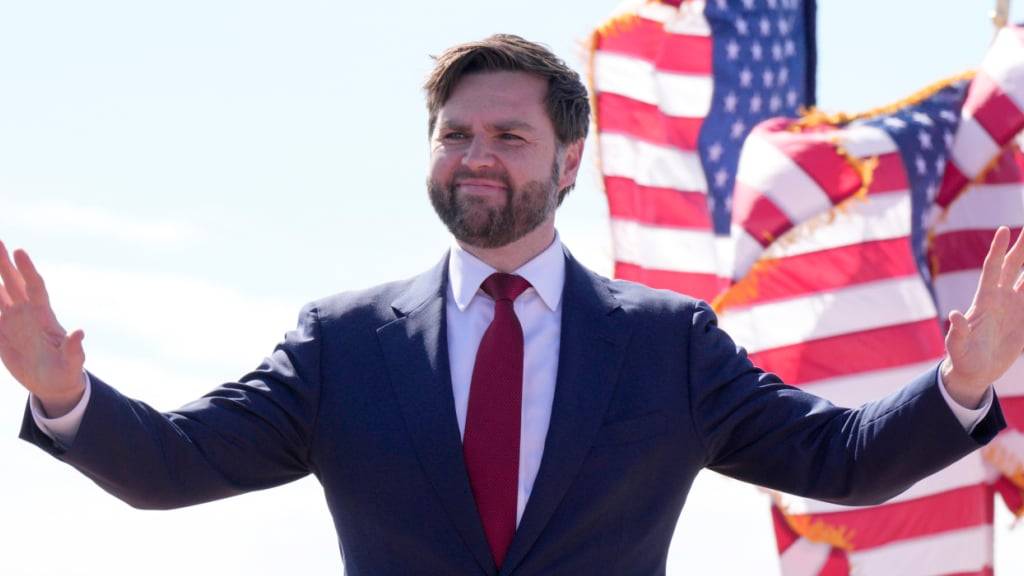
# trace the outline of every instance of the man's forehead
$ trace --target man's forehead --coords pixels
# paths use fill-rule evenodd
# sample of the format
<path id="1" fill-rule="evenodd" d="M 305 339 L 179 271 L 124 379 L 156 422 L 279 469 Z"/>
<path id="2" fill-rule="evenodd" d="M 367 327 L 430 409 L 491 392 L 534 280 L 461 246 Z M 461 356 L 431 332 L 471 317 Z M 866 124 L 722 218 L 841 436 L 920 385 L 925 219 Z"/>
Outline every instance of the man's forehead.
<path id="1" fill-rule="evenodd" d="M 524 72 L 474 72 L 461 78 L 439 111 L 439 126 L 456 126 L 464 127 L 481 122 L 491 129 L 538 129 L 550 123 L 546 107 L 547 83 L 543 78 Z"/>
<path id="2" fill-rule="evenodd" d="M 448 98 L 443 106 L 453 102 L 478 98 L 485 94 L 488 101 L 505 104 L 520 103 L 524 104 L 543 103 L 546 98 L 548 85 L 544 78 L 534 74 L 520 71 L 483 71 L 466 74 L 455 84 Z"/>

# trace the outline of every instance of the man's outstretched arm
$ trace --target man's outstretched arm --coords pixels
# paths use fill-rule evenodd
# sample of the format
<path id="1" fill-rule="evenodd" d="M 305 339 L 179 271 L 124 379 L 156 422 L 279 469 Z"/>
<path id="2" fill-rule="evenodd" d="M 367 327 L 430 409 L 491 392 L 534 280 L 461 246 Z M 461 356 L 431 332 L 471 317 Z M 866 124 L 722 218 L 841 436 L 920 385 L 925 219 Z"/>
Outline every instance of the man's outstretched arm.
<path id="1" fill-rule="evenodd" d="M 13 261 L 0 243 L 0 357 L 15 378 L 33 395 L 20 436 L 81 471 L 110 493 L 138 508 L 168 508 L 185 506 L 276 485 L 300 478 L 310 472 L 309 452 L 319 401 L 320 347 L 318 311 L 312 305 L 303 310 L 298 325 L 262 364 L 237 382 L 225 384 L 178 410 L 162 413 L 139 401 L 123 396 L 94 375 L 85 378 L 81 331 L 69 334 L 59 325 L 49 303 L 41 277 L 24 251 L 16 252 Z M 72 410 L 76 420 L 72 439 L 42 431 L 33 412 L 51 418 Z"/>
<path id="2" fill-rule="evenodd" d="M 695 313 L 690 357 L 695 376 L 693 410 L 707 443 L 709 465 L 720 472 L 791 493 L 846 504 L 872 504 L 888 499 L 917 480 L 944 467 L 990 440 L 1005 424 L 991 386 L 1019 357 L 1024 347 L 1024 291 L 1020 277 L 1024 259 L 1024 238 L 1009 249 L 1009 229 L 1001 228 L 993 240 L 972 306 L 965 315 L 954 311 L 941 373 L 934 369 L 888 397 L 854 410 L 842 410 L 801 390 L 783 386 L 774 375 L 760 373 L 715 324 L 713 313 L 706 306 Z M 980 419 L 962 418 L 951 402 L 970 408 L 989 406 Z"/>

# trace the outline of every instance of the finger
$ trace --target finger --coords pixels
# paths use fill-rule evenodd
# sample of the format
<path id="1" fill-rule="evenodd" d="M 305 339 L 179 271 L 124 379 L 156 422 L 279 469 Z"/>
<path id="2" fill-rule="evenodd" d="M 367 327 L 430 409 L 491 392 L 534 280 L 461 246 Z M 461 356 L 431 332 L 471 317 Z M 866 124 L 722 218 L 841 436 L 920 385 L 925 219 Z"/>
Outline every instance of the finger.
<path id="1" fill-rule="evenodd" d="M 0 285 L 0 315 L 14 304 L 7 292 L 3 285 Z"/>
<path id="2" fill-rule="evenodd" d="M 48 294 L 45 285 L 45 283 L 28 254 L 23 250 L 15 250 L 14 255 L 14 261 L 25 283 L 26 294 L 32 302 L 45 304 L 49 304 Z"/>
<path id="3" fill-rule="evenodd" d="M 1024 231 L 1018 235 L 1016 240 L 1004 259 L 1000 280 L 1000 285 L 1005 286 L 1012 286 L 1017 280 L 1024 262 Z"/>
<path id="4" fill-rule="evenodd" d="M 18 303 L 26 300 L 23 280 L 11 261 L 5 246 L 0 241 L 0 277 L 7 292 L 8 296 L 13 303 Z"/>
<path id="5" fill-rule="evenodd" d="M 988 252 L 983 263 L 981 275 L 979 282 L 979 290 L 988 287 L 995 287 L 999 281 L 1003 267 L 1004 259 L 1009 242 L 1009 229 L 1004 226 L 999 227 L 994 236 Z"/>
<path id="6" fill-rule="evenodd" d="M 62 352 L 67 362 L 80 368 L 84 364 L 85 356 L 83 342 L 85 335 L 83 330 L 79 329 L 72 332 L 65 340 L 62 346 Z"/>
<path id="7" fill-rule="evenodd" d="M 953 310 L 948 314 L 949 326 L 945 341 L 947 351 L 951 357 L 956 358 L 960 356 L 963 351 L 964 344 L 970 331 L 969 323 L 965 316 L 958 310 Z"/>

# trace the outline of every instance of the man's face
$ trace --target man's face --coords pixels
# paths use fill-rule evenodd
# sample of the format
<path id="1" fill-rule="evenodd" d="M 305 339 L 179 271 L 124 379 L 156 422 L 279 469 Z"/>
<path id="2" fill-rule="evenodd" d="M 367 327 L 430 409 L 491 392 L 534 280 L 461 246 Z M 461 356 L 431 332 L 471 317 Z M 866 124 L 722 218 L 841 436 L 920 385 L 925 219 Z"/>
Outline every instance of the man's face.
<path id="1" fill-rule="evenodd" d="M 431 140 L 431 168 L 428 183 L 430 198 L 436 212 L 457 239 L 472 246 L 487 248 L 501 247 L 519 239 L 542 224 L 553 220 L 559 190 L 574 180 L 579 153 L 574 150 L 569 171 L 564 166 L 565 153 L 558 150 L 553 124 L 547 114 L 545 102 L 547 83 L 545 79 L 523 72 L 503 72 L 471 73 L 460 80 L 439 112 Z"/>

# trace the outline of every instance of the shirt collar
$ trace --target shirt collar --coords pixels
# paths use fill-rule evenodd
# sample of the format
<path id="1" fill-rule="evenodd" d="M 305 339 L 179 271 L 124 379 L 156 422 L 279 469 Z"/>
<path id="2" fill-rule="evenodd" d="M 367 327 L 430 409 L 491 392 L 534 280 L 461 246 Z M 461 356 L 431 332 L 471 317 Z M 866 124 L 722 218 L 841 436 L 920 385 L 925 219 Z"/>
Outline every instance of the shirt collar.
<path id="1" fill-rule="evenodd" d="M 551 311 L 555 311 L 559 306 L 565 279 L 565 258 L 559 236 L 556 231 L 554 239 L 546 249 L 513 272 L 526 279 Z M 449 279 L 453 297 L 460 311 L 464 311 L 478 292 L 483 281 L 497 270 L 480 260 L 465 250 L 453 240 L 448 266 Z"/>

